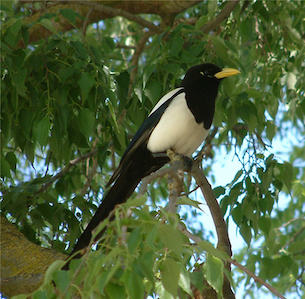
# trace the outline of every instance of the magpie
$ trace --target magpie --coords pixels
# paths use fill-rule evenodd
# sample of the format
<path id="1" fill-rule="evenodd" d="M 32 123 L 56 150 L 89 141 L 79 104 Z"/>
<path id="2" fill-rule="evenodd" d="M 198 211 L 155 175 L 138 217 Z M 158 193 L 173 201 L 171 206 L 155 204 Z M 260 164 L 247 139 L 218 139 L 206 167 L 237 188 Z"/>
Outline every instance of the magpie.
<path id="1" fill-rule="evenodd" d="M 163 96 L 153 109 L 136 133 L 123 155 L 119 165 L 110 179 L 107 185 L 109 188 L 96 212 L 84 231 L 79 238 L 71 254 L 72 255 L 76 252 L 88 246 L 92 237 L 92 231 L 106 218 L 107 218 L 116 205 L 124 202 L 130 197 L 142 178 L 159 169 L 169 161 L 169 157 L 165 153 L 170 149 L 176 153 L 185 156 L 190 157 L 205 139 L 211 126 L 215 109 L 215 102 L 218 91 L 219 84 L 224 78 L 241 73 L 237 70 L 232 68 L 221 68 L 211 63 L 206 63 L 191 67 L 186 73 L 179 88 L 174 89 Z M 95 241 L 99 239 L 103 232 L 96 236 Z"/>

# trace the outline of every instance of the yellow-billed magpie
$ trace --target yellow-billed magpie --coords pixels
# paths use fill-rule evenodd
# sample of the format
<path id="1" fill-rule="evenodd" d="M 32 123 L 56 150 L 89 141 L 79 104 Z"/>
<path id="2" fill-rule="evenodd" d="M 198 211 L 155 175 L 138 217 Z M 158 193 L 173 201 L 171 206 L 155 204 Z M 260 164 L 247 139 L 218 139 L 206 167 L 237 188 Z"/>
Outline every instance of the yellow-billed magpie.
<path id="1" fill-rule="evenodd" d="M 203 141 L 206 137 L 211 126 L 215 109 L 215 102 L 218 90 L 219 84 L 222 79 L 239 73 L 237 69 L 227 68 L 222 69 L 215 65 L 210 63 L 206 63 L 191 67 L 187 72 L 183 79 L 180 87 L 171 91 L 161 98 L 137 132 L 125 152 L 118 167 L 108 183 L 111 187 L 106 193 L 101 204 L 79 239 L 73 250 L 72 254 L 88 246 L 91 240 L 92 232 L 110 213 L 114 209 L 115 205 L 125 202 L 135 189 L 142 178 L 157 170 L 170 160 L 166 155 L 167 149 L 172 149 L 175 153 L 190 157 Z M 96 238 L 100 238 L 100 233 Z"/>

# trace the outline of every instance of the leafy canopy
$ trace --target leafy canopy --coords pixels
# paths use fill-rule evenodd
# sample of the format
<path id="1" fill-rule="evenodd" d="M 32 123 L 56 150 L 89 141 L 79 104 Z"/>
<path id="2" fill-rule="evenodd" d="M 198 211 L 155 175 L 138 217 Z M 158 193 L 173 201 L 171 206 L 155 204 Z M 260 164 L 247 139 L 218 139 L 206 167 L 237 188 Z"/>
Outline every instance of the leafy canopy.
<path id="1" fill-rule="evenodd" d="M 145 32 L 140 24 L 122 17 L 117 17 L 90 24 L 83 30 L 77 27 L 78 22 L 84 22 L 86 18 L 71 7 L 60 9 L 55 13 L 47 11 L 34 20 L 27 21 L 33 12 L 30 5 L 17 6 L 14 2 L 1 3 L 2 40 L 1 45 L 1 172 L 2 214 L 15 223 L 28 239 L 36 243 L 64 252 L 70 249 L 98 206 L 108 180 L 133 134 L 161 96 L 178 85 L 186 69 L 203 61 L 239 69 L 242 74 L 224 81 L 218 96 L 214 126 L 218 128 L 209 156 L 203 162 L 205 172 L 213 178 L 212 167 L 216 155 L 219 159 L 219 148 L 230 154 L 233 150 L 240 163 L 240 169 L 230 184 L 214 188 L 225 217 L 234 221 L 247 247 L 233 255 L 251 270 L 286 294 L 304 293 L 304 234 L 305 221 L 304 216 L 305 189 L 304 156 L 305 124 L 304 69 L 304 18 L 302 1 L 257 1 L 241 2 L 221 25 L 207 34 L 201 28 L 224 8 L 223 1 L 207 1 L 191 7 L 176 16 L 174 24 L 148 36 L 137 63 L 134 58 Z M 54 280 L 60 294 L 71 294 L 84 282 L 80 291 L 86 297 L 97 292 L 109 298 L 143 298 L 144 294 L 159 294 L 162 298 L 185 297 L 192 294 L 191 284 L 201 290 L 203 275 L 216 292 L 221 293 L 224 268 L 222 259 L 210 246 L 192 245 L 179 228 L 183 221 L 190 231 L 212 242 L 203 222 L 198 229 L 200 210 L 196 209 L 197 203 L 188 199 L 182 202 L 190 208 L 180 208 L 180 217 L 172 215 L 161 207 L 168 195 L 166 178 L 148 186 L 148 196 L 129 202 L 116 210 L 118 217 L 110 225 L 101 250 L 87 254 L 86 261 L 73 261 L 72 270 L 78 269 L 77 275 L 58 270 L 61 264 L 56 264 L 45 278 L 45 284 L 35 295 L 50 295 L 54 290 L 48 282 Z M 30 42 L 29 32 L 38 24 L 52 33 L 48 38 Z M 233 280 L 238 289 L 242 280 L 246 280 L 247 287 L 245 293 L 254 294 L 256 290 L 252 280 L 234 270 Z M 293 136 L 294 146 L 288 145 L 287 155 L 280 159 L 277 148 L 287 144 L 287 136 Z M 62 18 L 69 22 L 74 30 L 58 32 L 55 25 Z M 159 26 L 162 20 L 158 15 L 146 14 L 144 19 Z M 282 196 L 288 200 L 286 206 L 276 204 Z M 194 189 L 194 184 L 185 179 L 185 188 Z M 194 270 L 203 259 L 206 263 L 205 267 Z M 131 208 L 132 217 L 127 216 L 127 208 Z M 121 231 L 127 225 L 128 232 Z"/>

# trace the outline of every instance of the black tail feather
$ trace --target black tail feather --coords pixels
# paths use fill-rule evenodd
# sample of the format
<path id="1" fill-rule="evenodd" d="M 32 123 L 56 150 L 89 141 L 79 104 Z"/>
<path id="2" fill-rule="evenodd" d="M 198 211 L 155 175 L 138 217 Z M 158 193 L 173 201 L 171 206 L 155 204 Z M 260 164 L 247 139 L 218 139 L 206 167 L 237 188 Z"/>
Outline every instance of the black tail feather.
<path id="1" fill-rule="evenodd" d="M 128 171 L 120 174 L 110 189 L 104 197 L 102 202 L 84 231 L 78 240 L 73 250 L 72 254 L 88 246 L 91 240 L 92 236 L 92 231 L 104 220 L 105 220 L 118 203 L 119 204 L 126 202 L 133 192 L 139 183 L 142 177 L 138 177 L 130 178 Z M 100 238 L 103 232 L 102 230 L 96 237 L 96 240 Z"/>
<path id="2" fill-rule="evenodd" d="M 110 180 L 113 183 L 111 187 L 104 197 L 102 202 L 91 220 L 82 234 L 79 238 L 70 256 L 83 249 L 89 245 L 92 238 L 92 232 L 101 222 L 107 218 L 116 205 L 126 202 L 137 186 L 142 178 L 157 170 L 169 161 L 169 158 L 165 155 L 152 155 L 150 151 L 145 147 L 140 147 L 135 151 L 128 158 L 121 162 L 119 167 Z M 101 237 L 104 231 L 103 229 L 95 238 L 95 241 Z M 80 258 L 82 254 L 77 254 L 72 258 Z M 64 268 L 69 269 L 69 261 Z"/>

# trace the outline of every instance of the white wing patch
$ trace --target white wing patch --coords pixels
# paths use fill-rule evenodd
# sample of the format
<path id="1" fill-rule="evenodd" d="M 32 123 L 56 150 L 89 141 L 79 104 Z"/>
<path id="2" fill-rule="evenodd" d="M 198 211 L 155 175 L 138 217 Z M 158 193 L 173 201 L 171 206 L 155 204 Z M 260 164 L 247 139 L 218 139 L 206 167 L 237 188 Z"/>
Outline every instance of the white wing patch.
<path id="1" fill-rule="evenodd" d="M 164 103 L 170 98 L 177 92 L 181 89 L 183 88 L 177 88 L 173 90 L 164 95 L 158 102 L 154 107 L 150 113 L 149 115 L 150 115 L 156 110 Z"/>
<path id="2" fill-rule="evenodd" d="M 147 148 L 154 153 L 159 152 L 163 152 L 169 149 L 173 150 L 177 153 L 182 154 L 190 157 L 207 136 L 208 130 L 204 129 L 203 123 L 197 123 L 193 115 L 187 106 L 185 98 L 185 93 L 180 93 L 170 104 L 165 111 L 160 120 L 154 129 L 148 140 Z M 162 104 L 180 89 L 176 89 L 163 96 L 154 108 L 151 113 L 158 109 Z"/>

